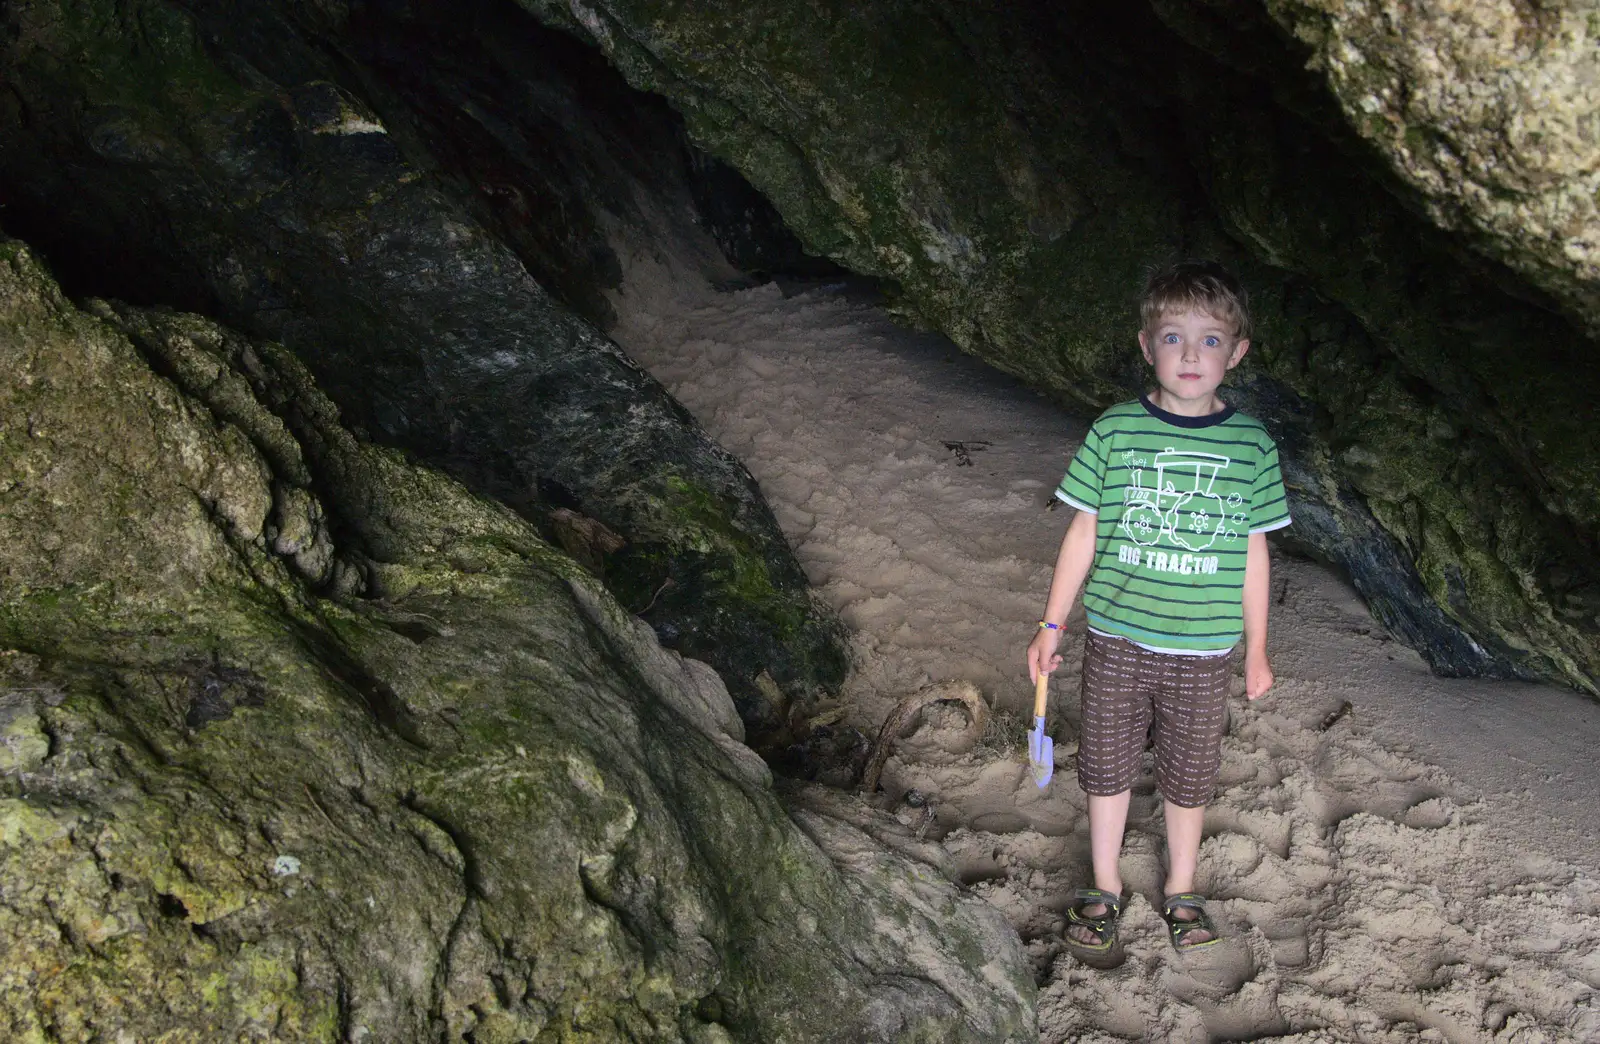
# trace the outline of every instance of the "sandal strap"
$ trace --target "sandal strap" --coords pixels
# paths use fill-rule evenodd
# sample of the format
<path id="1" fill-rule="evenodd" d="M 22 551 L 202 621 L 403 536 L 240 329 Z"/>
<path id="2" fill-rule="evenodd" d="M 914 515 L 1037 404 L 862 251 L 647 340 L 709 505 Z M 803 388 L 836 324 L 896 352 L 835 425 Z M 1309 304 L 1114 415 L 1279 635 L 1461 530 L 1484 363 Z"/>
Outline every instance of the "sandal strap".
<path id="1" fill-rule="evenodd" d="M 1204 914 L 1206 910 L 1207 898 L 1199 893 L 1187 892 L 1164 897 L 1163 910 L 1168 913 L 1177 909 L 1192 909 Z"/>
<path id="2" fill-rule="evenodd" d="M 1098 888 L 1082 888 L 1073 893 L 1070 908 L 1075 910 L 1080 907 L 1099 904 L 1108 907 L 1108 914 L 1103 916 L 1114 917 L 1120 915 L 1122 904 L 1121 896 Z M 1081 915 L 1091 920 L 1098 920 L 1104 918 L 1088 918 L 1087 915 Z"/>
<path id="3" fill-rule="evenodd" d="M 1176 894 L 1165 898 L 1161 915 L 1167 925 L 1174 946 L 1180 950 L 1207 946 L 1220 940 L 1220 935 L 1206 908 L 1207 899 L 1202 895 L 1190 892 Z M 1184 941 L 1189 935 L 1201 931 L 1208 933 L 1212 938 L 1186 947 Z M 1191 919 L 1180 919 L 1173 914 L 1180 909 L 1194 910 L 1196 916 Z"/>
<path id="4" fill-rule="evenodd" d="M 1083 927 L 1095 936 L 1095 944 L 1087 944 L 1079 940 L 1068 939 L 1069 944 L 1094 952 L 1102 952 L 1113 947 L 1122 906 L 1121 896 L 1096 888 L 1083 888 L 1073 893 L 1072 900 L 1066 911 L 1066 919 L 1069 925 Z M 1082 912 L 1083 908 L 1095 905 L 1105 906 L 1105 913 L 1098 915 L 1092 915 Z"/>

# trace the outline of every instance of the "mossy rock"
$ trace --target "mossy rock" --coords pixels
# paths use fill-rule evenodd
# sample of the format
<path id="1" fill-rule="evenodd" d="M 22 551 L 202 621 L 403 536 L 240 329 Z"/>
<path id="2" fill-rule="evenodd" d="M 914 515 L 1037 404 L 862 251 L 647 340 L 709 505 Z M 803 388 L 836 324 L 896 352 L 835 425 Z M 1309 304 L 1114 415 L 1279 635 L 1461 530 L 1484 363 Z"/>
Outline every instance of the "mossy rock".
<path id="1" fill-rule="evenodd" d="M 0 240 L 0 507 L 0 896 L 0 1036 L 17 1041 L 141 1039 L 668 1041 L 1021 1041 L 1035 1039 L 1032 980 L 1018 939 L 986 904 L 836 818 L 785 810 L 760 759 L 730 736 L 739 725 L 716 673 L 666 650 L 582 568 L 544 542 L 529 522 L 392 450 L 358 441 L 290 353 L 188 314 L 68 302 L 24 246 Z"/>

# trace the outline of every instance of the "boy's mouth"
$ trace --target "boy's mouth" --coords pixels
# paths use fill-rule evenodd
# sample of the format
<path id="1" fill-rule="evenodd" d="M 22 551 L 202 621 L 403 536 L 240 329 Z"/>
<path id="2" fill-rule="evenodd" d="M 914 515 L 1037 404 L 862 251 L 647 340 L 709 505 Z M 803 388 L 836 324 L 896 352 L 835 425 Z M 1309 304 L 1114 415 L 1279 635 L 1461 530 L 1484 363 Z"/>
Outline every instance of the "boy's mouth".
<path id="1" fill-rule="evenodd" d="M 1189 380 L 1199 380 L 1201 375 L 1194 373 L 1181 373 L 1178 375 L 1180 379 Z"/>

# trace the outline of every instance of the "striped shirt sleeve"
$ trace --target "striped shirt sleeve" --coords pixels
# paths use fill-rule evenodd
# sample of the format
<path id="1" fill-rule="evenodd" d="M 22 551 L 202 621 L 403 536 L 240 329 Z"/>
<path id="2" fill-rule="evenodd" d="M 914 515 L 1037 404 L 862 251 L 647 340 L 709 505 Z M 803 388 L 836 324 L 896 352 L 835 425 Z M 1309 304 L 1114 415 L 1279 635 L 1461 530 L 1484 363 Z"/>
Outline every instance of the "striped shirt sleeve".
<path id="1" fill-rule="evenodd" d="M 1072 460 L 1056 492 L 1057 497 L 1078 510 L 1095 514 L 1099 513 L 1106 471 L 1105 444 L 1098 422 L 1090 430 Z"/>
<path id="2" fill-rule="evenodd" d="M 1269 444 L 1263 455 L 1251 493 L 1249 533 L 1272 531 L 1286 527 L 1291 523 L 1286 493 L 1281 474 L 1278 451 L 1275 444 Z"/>

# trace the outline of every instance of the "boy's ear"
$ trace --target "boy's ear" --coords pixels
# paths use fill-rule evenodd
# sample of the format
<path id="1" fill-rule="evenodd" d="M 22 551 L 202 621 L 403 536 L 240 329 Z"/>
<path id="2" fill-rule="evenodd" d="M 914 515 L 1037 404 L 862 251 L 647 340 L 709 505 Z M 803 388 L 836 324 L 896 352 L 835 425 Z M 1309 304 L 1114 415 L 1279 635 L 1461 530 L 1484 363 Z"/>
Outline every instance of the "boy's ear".
<path id="1" fill-rule="evenodd" d="M 1231 370 L 1239 364 L 1248 352 L 1251 342 L 1247 339 L 1242 339 L 1237 342 L 1234 350 L 1227 364 L 1227 369 Z"/>
<path id="2" fill-rule="evenodd" d="M 1142 354 L 1146 361 L 1153 366 L 1155 365 L 1149 344 L 1147 331 L 1141 329 L 1138 333 L 1138 339 Z"/>

